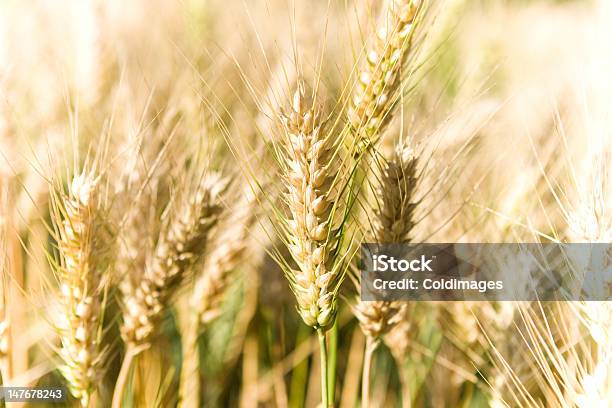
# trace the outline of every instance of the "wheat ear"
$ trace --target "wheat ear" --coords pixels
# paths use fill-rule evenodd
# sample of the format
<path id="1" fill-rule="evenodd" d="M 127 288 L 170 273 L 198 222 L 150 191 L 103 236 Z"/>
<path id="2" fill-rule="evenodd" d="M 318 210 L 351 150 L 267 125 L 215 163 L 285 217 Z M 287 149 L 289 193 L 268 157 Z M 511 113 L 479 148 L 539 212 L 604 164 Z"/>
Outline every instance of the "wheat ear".
<path id="1" fill-rule="evenodd" d="M 149 185 L 145 185 L 147 181 L 144 167 L 137 160 L 133 159 L 125 166 L 129 171 L 128 176 L 121 175 L 116 187 L 117 195 L 124 201 L 121 206 L 122 211 L 120 215 L 121 225 L 119 233 L 118 252 L 115 267 L 115 271 L 122 297 L 126 299 L 132 296 L 135 287 L 141 277 L 136 274 L 144 272 L 147 252 L 149 215 L 154 206 L 152 192 L 153 188 Z M 131 157 L 140 158 L 142 153 L 135 149 Z M 130 194 L 136 190 L 139 194 Z"/>
<path id="2" fill-rule="evenodd" d="M 322 401 L 324 406 L 328 406 L 327 358 L 325 336 L 325 330 L 335 322 L 338 290 L 347 270 L 343 265 L 344 254 L 339 253 L 343 235 L 344 221 L 340 215 L 342 203 L 342 193 L 348 182 L 344 175 L 341 153 L 332 132 L 325 130 L 314 104 L 308 107 L 304 94 L 304 88 L 300 85 L 294 95 L 290 111 L 281 115 L 284 128 L 283 178 L 287 187 L 284 198 L 289 213 L 280 217 L 284 239 L 295 265 L 281 263 L 297 301 L 297 310 L 305 324 L 317 330 L 320 344 L 321 364 Z M 331 390 L 328 396 L 333 397 Z"/>
<path id="3" fill-rule="evenodd" d="M 244 199 L 240 200 L 231 215 L 223 223 L 225 227 L 216 241 L 218 244 L 206 259 L 203 272 L 196 280 L 190 302 L 190 319 L 183 343 L 184 356 L 181 370 L 180 393 L 180 407 L 199 407 L 200 386 L 198 347 L 198 338 L 203 328 L 219 315 L 222 302 L 235 271 L 240 265 L 243 260 L 249 244 L 249 233 L 257 218 L 256 200 L 249 192 L 245 192 Z"/>
<path id="4" fill-rule="evenodd" d="M 126 300 L 126 309 L 121 330 L 123 338 L 127 344 L 127 350 L 118 379 L 113 399 L 113 407 L 121 407 L 121 401 L 131 362 L 135 356 L 147 347 L 164 313 L 173 294 L 183 281 L 187 273 L 204 251 L 210 231 L 215 227 L 223 208 L 221 200 L 221 196 L 228 186 L 228 181 L 217 174 L 210 174 L 203 177 L 198 185 L 183 197 L 177 209 L 172 214 L 162 231 L 153 256 L 148 264 L 142 280 L 131 297 Z"/>
<path id="5" fill-rule="evenodd" d="M 148 265 L 144 275 L 132 298 L 127 299 L 122 334 L 126 342 L 135 346 L 144 345 L 149 341 L 164 311 L 171 296 L 182 281 L 187 271 L 197 260 L 205 248 L 209 232 L 216 224 L 223 207 L 220 200 L 220 196 L 227 186 L 227 181 L 216 174 L 205 176 L 201 183 L 176 212 L 176 217 L 169 222 L 162 233 L 154 254 Z"/>
<path id="6" fill-rule="evenodd" d="M 373 183 L 373 199 L 369 206 L 372 214 L 370 239 L 379 244 L 400 243 L 409 242 L 409 235 L 414 225 L 413 217 L 415 206 L 415 192 L 417 184 L 417 161 L 412 149 L 404 146 L 397 146 L 390 160 L 384 160 L 376 167 Z M 362 406 L 367 407 L 369 403 L 369 397 L 370 371 L 373 354 L 379 343 L 380 339 L 404 318 L 405 304 L 397 301 L 362 301 L 358 299 L 353 307 L 353 311 L 367 340 L 364 352 L 364 365 L 362 383 Z"/>
<path id="7" fill-rule="evenodd" d="M 339 283 L 341 276 L 335 263 L 339 232 L 335 227 L 333 217 L 334 202 L 338 199 L 338 190 L 335 185 L 336 170 L 333 157 L 333 144 L 330 137 L 324 133 L 315 109 L 306 107 L 303 88 L 299 88 L 294 95 L 291 112 L 283 116 L 289 140 L 286 177 L 289 188 L 286 197 L 290 212 L 290 217 L 287 221 L 289 249 L 298 266 L 290 276 L 291 285 L 297 300 L 299 313 L 305 323 L 314 328 L 321 328 L 330 325 L 335 318 L 336 308 L 335 288 Z"/>
<path id="8" fill-rule="evenodd" d="M 93 173 L 83 173 L 72 179 L 67 194 L 59 193 L 53 206 L 53 216 L 58 234 L 58 246 L 60 261 L 57 271 L 60 284 L 61 321 L 57 325 L 61 340 L 60 355 L 64 363 L 59 369 L 68 382 L 72 394 L 80 400 L 82 406 L 87 406 L 101 376 L 101 370 L 105 354 L 100 344 L 102 322 L 100 317 L 104 311 L 103 292 L 105 283 L 104 274 L 106 267 L 106 246 L 108 242 L 105 237 L 108 231 L 102 220 L 99 204 L 99 185 Z"/>
<path id="9" fill-rule="evenodd" d="M 405 147 L 398 147 L 390 160 L 385 160 L 378 167 L 375 176 L 373 192 L 375 199 L 370 205 L 373 216 L 371 223 L 372 234 L 370 236 L 373 241 L 380 244 L 399 243 L 409 242 L 409 235 L 414 225 L 413 215 L 416 206 L 414 194 L 417 184 L 417 161 L 412 149 Z M 375 339 L 379 339 L 391 329 L 398 321 L 402 307 L 402 302 L 375 301 L 369 302 L 358 301 L 354 308 L 354 312 L 360 323 L 365 336 Z"/>
<path id="10" fill-rule="evenodd" d="M 369 146 L 376 143 L 382 131 L 391 118 L 391 111 L 397 99 L 400 87 L 402 70 L 412 47 L 412 42 L 414 27 L 417 21 L 417 17 L 422 7 L 420 0 L 388 0 L 386 10 L 383 14 L 382 20 L 370 47 L 367 51 L 366 60 L 358 74 L 357 83 L 347 111 L 349 123 L 356 138 L 357 148 L 357 153 L 364 151 Z"/>

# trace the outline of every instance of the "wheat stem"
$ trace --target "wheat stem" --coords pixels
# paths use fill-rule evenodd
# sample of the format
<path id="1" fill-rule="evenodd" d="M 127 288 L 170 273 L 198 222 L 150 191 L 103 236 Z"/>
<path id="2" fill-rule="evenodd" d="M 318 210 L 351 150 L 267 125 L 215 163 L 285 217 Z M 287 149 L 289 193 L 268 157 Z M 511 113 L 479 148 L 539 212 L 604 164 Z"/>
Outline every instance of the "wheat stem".
<path id="1" fill-rule="evenodd" d="M 179 407 L 184 408 L 196 408 L 200 406 L 200 362 L 198 341 L 201 323 L 197 314 L 193 314 L 187 328 L 183 339 L 182 346 L 184 356 L 181 371 L 179 393 Z"/>
<path id="2" fill-rule="evenodd" d="M 374 216 L 370 233 L 370 238 L 375 242 L 380 244 L 401 243 L 409 242 L 409 234 L 414 226 L 413 215 L 415 206 L 414 194 L 417 182 L 416 173 L 416 160 L 410 148 L 398 146 L 390 160 L 383 160 L 376 169 L 373 192 L 375 197 L 374 202 L 370 204 L 370 209 Z M 353 311 L 367 340 L 364 350 L 364 363 L 362 385 L 362 397 L 365 408 L 369 402 L 370 368 L 373 353 L 379 342 L 380 338 L 393 329 L 404 316 L 405 305 L 400 302 L 386 301 L 362 301 L 358 299 Z"/>
<path id="3" fill-rule="evenodd" d="M 127 347 L 126 353 L 122 362 L 120 370 L 117 378 L 112 401 L 112 408 L 121 408 L 122 404 L 124 391 L 129 377 L 129 375 L 134 358 L 142 351 L 142 347 L 140 348 L 136 347 L 136 346 L 132 344 Z"/>
<path id="4" fill-rule="evenodd" d="M 322 328 L 318 328 L 317 331 L 319 342 L 320 355 L 321 377 L 321 388 L 322 406 L 326 408 L 330 406 L 328 398 L 328 362 L 326 340 L 325 332 Z"/>
<path id="5" fill-rule="evenodd" d="M 337 294 L 345 274 L 342 265 L 342 257 L 338 253 L 342 241 L 344 220 L 338 214 L 344 187 L 347 183 L 343 174 L 339 148 L 331 134 L 326 134 L 315 107 L 307 107 L 303 86 L 299 85 L 294 95 L 290 112 L 282 115 L 286 139 L 283 174 L 289 188 L 284 198 L 289 208 L 289 215 L 282 218 L 284 239 L 297 268 L 284 264 L 285 272 L 297 301 L 297 309 L 303 321 L 318 332 L 321 349 L 321 368 L 322 398 L 325 408 L 330 403 L 329 396 L 335 391 L 330 389 L 328 358 L 324 330 L 335 322 L 337 307 Z"/>
<path id="6" fill-rule="evenodd" d="M 127 346 L 126 359 L 122 364 L 121 376 L 117 379 L 113 401 L 113 407 L 119 407 L 133 357 L 148 348 L 151 340 L 175 291 L 183 281 L 187 273 L 202 255 L 207 244 L 209 233 L 216 225 L 222 210 L 220 195 L 227 189 L 228 181 L 215 174 L 210 174 L 200 179 L 196 187 L 183 193 L 178 208 L 163 229 L 154 254 L 147 268 L 140 284 L 134 291 L 133 295 L 126 300 L 127 309 L 121 331 Z"/>
<path id="7" fill-rule="evenodd" d="M 373 358 L 374 353 L 378 345 L 378 341 L 371 336 L 367 336 L 366 341 L 364 352 L 364 360 L 362 374 L 362 387 L 361 392 L 362 404 L 362 408 L 368 408 L 370 405 L 370 395 L 371 369 Z"/>
<path id="8" fill-rule="evenodd" d="M 328 398 L 332 406 L 335 402 L 335 389 L 336 381 L 337 359 L 338 335 L 338 323 L 336 319 L 333 325 L 330 330 L 330 333 L 328 345 L 329 350 L 328 355 L 329 364 L 328 375 Z"/>

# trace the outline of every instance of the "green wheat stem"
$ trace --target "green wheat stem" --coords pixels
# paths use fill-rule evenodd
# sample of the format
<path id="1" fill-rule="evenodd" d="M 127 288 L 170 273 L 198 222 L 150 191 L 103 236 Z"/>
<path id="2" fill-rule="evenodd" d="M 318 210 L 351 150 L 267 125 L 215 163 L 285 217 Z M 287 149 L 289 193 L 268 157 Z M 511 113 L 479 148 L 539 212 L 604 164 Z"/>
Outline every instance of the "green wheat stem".
<path id="1" fill-rule="evenodd" d="M 338 335 L 338 328 L 337 319 L 336 319 L 330 331 L 330 334 L 328 346 L 328 374 L 327 381 L 328 391 L 327 389 L 329 403 L 333 405 L 335 401 L 336 370 L 337 366 L 337 357 Z"/>
<path id="2" fill-rule="evenodd" d="M 290 397 L 289 406 L 294 407 L 300 407 L 304 405 L 306 388 L 308 379 L 308 360 L 303 360 L 293 369 L 292 373 L 290 391 Z M 305 325 L 300 325 L 297 333 L 296 348 L 304 341 L 308 340 L 311 332 L 311 328 Z"/>
<path id="3" fill-rule="evenodd" d="M 320 352 L 321 378 L 321 388 L 322 406 L 326 408 L 329 407 L 328 396 L 328 362 L 327 353 L 326 338 L 325 333 L 323 329 L 319 327 L 317 330 L 319 340 Z"/>

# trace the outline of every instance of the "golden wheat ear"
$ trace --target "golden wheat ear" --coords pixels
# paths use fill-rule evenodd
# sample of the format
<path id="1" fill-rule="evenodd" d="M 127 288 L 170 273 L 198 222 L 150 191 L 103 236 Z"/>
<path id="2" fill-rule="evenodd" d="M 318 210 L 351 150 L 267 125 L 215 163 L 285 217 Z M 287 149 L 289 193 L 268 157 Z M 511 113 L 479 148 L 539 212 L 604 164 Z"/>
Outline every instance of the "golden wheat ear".
<path id="1" fill-rule="evenodd" d="M 334 156 L 336 147 L 333 138 L 326 133 L 315 108 L 307 106 L 303 90 L 301 86 L 294 95 L 290 112 L 283 115 L 283 119 L 287 136 L 285 176 L 288 188 L 285 198 L 289 209 L 289 214 L 285 221 L 287 245 L 298 268 L 287 271 L 298 305 L 298 312 L 306 324 L 315 328 L 326 327 L 334 321 L 336 310 L 336 288 L 343 279 L 338 267 L 338 247 L 341 231 L 335 218 L 336 203 L 339 199 L 338 166 Z"/>
<path id="2" fill-rule="evenodd" d="M 371 146 L 376 144 L 386 126 L 392 118 L 392 111 L 401 91 L 402 77 L 406 75 L 403 71 L 413 46 L 414 32 L 420 20 L 420 15 L 425 7 L 420 0 L 388 0 L 382 13 L 375 35 L 369 41 L 364 63 L 358 72 L 356 84 L 347 111 L 348 120 L 357 148 L 356 153 L 360 154 Z"/>
<path id="3" fill-rule="evenodd" d="M 372 215 L 368 223 L 366 236 L 369 241 L 381 244 L 400 243 L 410 242 L 410 234 L 415 224 L 414 215 L 416 204 L 415 194 L 418 181 L 416 156 L 410 147 L 398 145 L 389 159 L 380 158 L 374 168 L 370 183 L 372 192 L 368 204 L 369 211 Z M 382 301 L 364 302 L 358 300 L 353 309 L 355 315 L 359 321 L 365 335 L 375 340 L 379 339 L 391 330 L 396 323 L 400 320 L 403 308 L 402 302 L 386 302 Z"/>
<path id="4" fill-rule="evenodd" d="M 215 240 L 216 245 L 209 253 L 202 272 L 195 282 L 191 301 L 191 305 L 201 325 L 206 325 L 218 316 L 223 296 L 230 282 L 231 274 L 243 261 L 249 245 L 251 229 L 256 224 L 258 213 L 258 202 L 250 191 L 245 191 L 242 198 L 238 200 L 231 213 L 223 223 L 225 227 Z"/>
<path id="5" fill-rule="evenodd" d="M 414 224 L 414 212 L 416 205 L 415 193 L 418 181 L 416 156 L 410 147 L 402 145 L 398 145 L 389 159 L 373 154 L 371 162 L 373 166 L 368 182 L 370 193 L 366 200 L 367 221 L 364 234 L 367 241 L 380 244 L 403 243 L 410 242 L 410 237 Z M 370 377 L 373 355 L 382 338 L 394 328 L 397 324 L 406 319 L 406 306 L 405 302 L 383 301 L 363 301 L 358 297 L 351 308 L 366 338 L 366 346 L 364 350 L 364 364 L 362 374 L 362 405 L 368 407 L 370 398 Z M 354 280 L 359 291 L 358 279 Z"/>
<path id="6" fill-rule="evenodd" d="M 152 258 L 148 263 L 142 280 L 134 292 L 134 296 L 126 300 L 126 309 L 121 333 L 129 347 L 145 346 L 150 340 L 164 313 L 172 296 L 184 280 L 191 267 L 196 263 L 206 246 L 210 232 L 216 225 L 223 208 L 221 197 L 228 185 L 228 180 L 215 173 L 204 175 L 197 186 L 184 194 L 178 206 L 163 229 Z"/>
<path id="7" fill-rule="evenodd" d="M 333 400 L 333 392 L 328 397 L 326 344 L 325 331 L 334 325 L 338 308 L 338 294 L 351 258 L 354 254 L 348 239 L 347 228 L 351 205 L 351 182 L 353 174 L 354 159 L 344 150 L 343 139 L 347 132 L 338 132 L 321 119 L 321 110 L 316 103 L 316 92 L 311 101 L 306 97 L 304 83 L 299 81 L 288 110 L 280 113 L 279 134 L 273 141 L 283 191 L 280 202 L 271 209 L 271 220 L 278 237 L 289 253 L 289 257 L 284 256 L 280 247 L 269 251 L 286 276 L 297 303 L 297 310 L 304 323 L 318 331 L 322 365 L 322 400 L 325 407 L 329 398 Z"/>
<path id="8" fill-rule="evenodd" d="M 128 346 L 117 381 L 113 397 L 113 406 L 118 407 L 122 405 L 123 391 L 127 381 L 132 360 L 138 354 L 148 347 L 158 328 L 173 296 L 188 276 L 192 268 L 198 261 L 205 250 L 211 232 L 216 226 L 224 207 L 221 199 L 229 184 L 229 180 L 216 173 L 209 173 L 203 175 L 193 183 L 186 182 L 185 188 L 167 213 L 168 217 L 161 231 L 154 253 L 147 263 L 142 279 L 131 296 L 124 300 L 125 306 L 124 318 L 121 328 L 121 335 Z"/>
<path id="9" fill-rule="evenodd" d="M 88 406 L 90 399 L 102 377 L 105 358 L 105 351 L 101 344 L 102 328 L 102 318 L 105 307 L 105 289 L 107 282 L 105 276 L 109 266 L 109 254 L 108 250 L 110 242 L 109 230 L 104 219 L 99 178 L 92 172 L 84 172 L 71 178 L 67 191 L 60 190 L 52 192 L 52 219 L 57 233 L 59 260 L 55 269 L 60 284 L 60 314 L 55 325 L 61 340 L 60 356 L 64 364 L 58 368 L 67 381 L 72 395 L 80 401 L 82 406 Z"/>

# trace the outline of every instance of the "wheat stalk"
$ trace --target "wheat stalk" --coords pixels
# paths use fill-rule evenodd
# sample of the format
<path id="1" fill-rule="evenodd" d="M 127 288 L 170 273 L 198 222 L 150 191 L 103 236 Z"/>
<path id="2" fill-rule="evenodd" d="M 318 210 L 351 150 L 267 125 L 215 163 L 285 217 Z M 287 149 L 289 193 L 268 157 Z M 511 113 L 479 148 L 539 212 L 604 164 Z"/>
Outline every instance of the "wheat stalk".
<path id="1" fill-rule="evenodd" d="M 132 358 L 149 346 L 149 342 L 160 322 L 173 294 L 183 281 L 187 273 L 200 257 L 206 245 L 210 231 L 215 227 L 222 210 L 221 196 L 228 186 L 228 180 L 215 173 L 203 176 L 197 186 L 183 196 L 178 208 L 172 214 L 162 231 L 152 258 L 148 264 L 140 284 L 135 288 L 133 296 L 125 300 L 126 307 L 121 332 L 127 346 L 127 350 L 118 379 L 113 399 L 113 407 L 119 407 Z"/>
<path id="2" fill-rule="evenodd" d="M 68 382 L 72 394 L 80 400 L 82 406 L 87 406 L 94 391 L 102 375 L 101 371 L 105 354 L 100 343 L 103 310 L 105 305 L 102 297 L 105 284 L 104 278 L 107 240 L 107 229 L 102 220 L 99 183 L 94 174 L 85 172 L 72 178 L 67 194 L 61 193 L 54 197 L 53 216 L 58 234 L 58 246 L 60 261 L 57 271 L 60 284 L 61 319 L 57 326 L 61 340 L 60 355 L 64 363 L 59 369 Z"/>
<path id="3" fill-rule="evenodd" d="M 131 170 L 129 177 L 121 186 L 124 200 L 121 226 L 117 260 L 115 270 L 123 298 L 128 299 L 134 296 L 135 290 L 141 280 L 146 267 L 146 262 L 154 244 L 153 237 L 158 226 L 157 219 L 157 195 L 161 182 L 160 178 L 157 174 L 149 175 L 145 173 L 144 165 L 134 164 Z M 137 191 L 137 194 L 130 194 L 131 191 Z"/>
<path id="4" fill-rule="evenodd" d="M 396 100 L 401 80 L 401 72 L 411 48 L 414 24 L 421 5 L 419 0 L 390 0 L 371 48 L 367 51 L 366 60 L 358 75 L 358 82 L 347 112 L 350 126 L 356 138 L 356 153 L 360 154 L 376 143 L 380 135 L 392 117 L 391 112 Z M 393 160 L 383 164 L 378 176 L 374 193 L 381 201 L 374 206 L 373 237 L 376 243 L 395 243 L 406 242 L 413 225 L 412 216 L 414 205 L 411 201 L 416 183 L 416 163 L 409 150 L 396 152 Z M 372 357 L 380 338 L 391 330 L 404 316 L 402 303 L 381 301 L 365 302 L 358 300 L 353 310 L 367 339 L 365 351 L 362 384 L 362 403 L 366 408 L 369 404 L 370 368 Z"/>
<path id="5" fill-rule="evenodd" d="M 381 133 L 392 117 L 391 112 L 393 107 L 396 102 L 401 82 L 402 71 L 411 49 L 414 29 L 417 22 L 417 17 L 422 7 L 420 0 L 388 0 L 386 9 L 371 45 L 366 54 L 366 60 L 358 73 L 357 82 L 347 112 L 349 124 L 355 136 L 357 147 L 356 153 L 362 153 L 370 146 L 376 143 Z"/>

